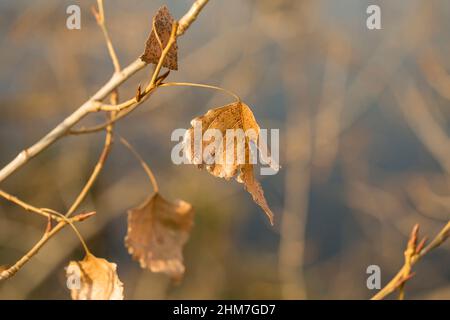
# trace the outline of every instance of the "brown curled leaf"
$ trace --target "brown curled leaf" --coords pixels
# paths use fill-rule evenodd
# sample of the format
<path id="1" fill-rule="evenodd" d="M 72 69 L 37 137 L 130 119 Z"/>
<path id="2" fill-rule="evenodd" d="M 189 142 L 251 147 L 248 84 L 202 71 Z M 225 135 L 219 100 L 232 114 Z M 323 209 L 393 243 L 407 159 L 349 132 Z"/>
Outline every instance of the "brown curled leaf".
<path id="1" fill-rule="evenodd" d="M 191 204 L 180 200 L 174 203 L 169 202 L 156 192 L 144 203 L 139 207 L 129 210 L 128 215 L 128 231 L 125 240 L 125 244 L 133 258 L 139 261 L 142 268 L 147 268 L 153 272 L 162 272 L 167 274 L 175 280 L 180 280 L 184 274 L 185 268 L 183 261 L 183 257 L 182 250 L 189 237 L 193 222 L 194 211 Z"/>
<path id="2" fill-rule="evenodd" d="M 163 50 L 166 46 L 170 38 L 172 27 L 174 20 L 166 6 L 162 6 L 158 11 L 157 14 L 153 17 L 152 30 L 146 44 L 144 53 L 141 55 L 141 59 L 148 64 L 157 64 L 161 56 Z M 162 66 L 172 70 L 178 70 L 178 55 L 177 53 L 178 49 L 176 41 L 170 49 L 163 62 Z"/>
<path id="3" fill-rule="evenodd" d="M 71 296 L 73 300 L 123 300 L 123 285 L 119 278 L 116 271 L 117 267 L 115 263 L 111 263 L 104 259 L 96 257 L 88 253 L 82 261 L 71 261 L 66 269 L 67 283 L 68 286 L 71 291 Z"/>
<path id="4" fill-rule="evenodd" d="M 255 178 L 253 172 L 253 165 L 246 165 L 241 168 L 240 174 L 237 178 L 238 182 L 244 183 L 246 190 L 251 194 L 253 199 L 264 211 L 268 217 L 272 226 L 274 224 L 273 219 L 273 214 L 267 203 L 267 202 L 264 196 L 264 192 L 259 182 Z"/>
<path id="5" fill-rule="evenodd" d="M 253 199 L 264 211 L 268 217 L 272 225 L 273 223 L 273 214 L 266 201 L 263 190 L 253 174 L 253 165 L 254 161 L 250 161 L 250 156 L 255 156 L 256 150 L 251 148 L 252 145 L 257 147 L 260 128 L 250 108 L 245 104 L 239 101 L 227 105 L 210 110 L 204 115 L 196 118 L 191 121 L 192 127 L 186 132 L 184 140 L 185 154 L 189 162 L 195 164 L 200 168 L 205 168 L 208 172 L 217 177 L 224 178 L 228 180 L 235 177 L 237 181 L 244 184 L 247 191 L 251 194 Z M 196 137 L 195 128 L 201 133 L 201 137 Z M 234 132 L 234 136 L 227 136 L 227 131 Z M 207 129 L 210 133 L 205 135 Z M 198 147 L 201 142 L 201 149 Z M 202 139 L 200 143 L 197 139 Z"/>

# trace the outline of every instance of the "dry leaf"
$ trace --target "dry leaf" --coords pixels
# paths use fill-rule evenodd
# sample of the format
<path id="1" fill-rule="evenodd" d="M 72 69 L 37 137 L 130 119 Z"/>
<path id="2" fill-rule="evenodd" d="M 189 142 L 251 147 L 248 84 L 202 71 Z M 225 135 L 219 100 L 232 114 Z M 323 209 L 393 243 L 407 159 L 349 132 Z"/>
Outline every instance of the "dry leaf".
<path id="1" fill-rule="evenodd" d="M 170 38 L 172 27 L 174 20 L 166 6 L 162 6 L 153 19 L 153 27 L 146 44 L 145 50 L 141 57 L 142 60 L 147 63 L 158 64 L 162 51 L 166 46 Z M 177 53 L 178 48 L 176 41 L 169 50 L 165 58 L 162 66 L 172 70 L 178 70 Z"/>
<path id="2" fill-rule="evenodd" d="M 255 178 L 253 172 L 253 164 L 249 161 L 251 155 L 257 150 L 251 151 L 251 143 L 257 146 L 260 129 L 250 108 L 245 104 L 239 101 L 225 106 L 209 110 L 205 115 L 196 118 L 191 121 L 192 128 L 188 130 L 184 138 L 184 142 L 187 152 L 186 156 L 191 163 L 197 164 L 199 168 L 206 168 L 208 172 L 217 177 L 228 179 L 235 177 L 238 182 L 243 183 L 255 202 L 262 208 L 268 217 L 272 225 L 273 223 L 273 214 L 267 203 L 262 189 L 259 183 Z M 241 141 L 246 141 L 240 147 L 237 139 L 233 138 L 227 139 L 227 129 L 242 129 L 242 133 L 252 132 L 252 134 L 243 136 Z M 201 153 L 195 150 L 196 139 L 194 129 L 200 125 L 203 139 Z M 212 138 L 210 136 L 206 137 L 205 132 L 210 129 L 220 132 L 220 136 Z M 227 154 L 231 160 L 227 162 Z"/>
<path id="3" fill-rule="evenodd" d="M 253 199 L 264 211 L 268 217 L 272 226 L 273 224 L 273 214 L 267 203 L 267 202 L 264 196 L 264 192 L 259 182 L 255 178 L 253 172 L 253 165 L 247 164 L 242 167 L 240 174 L 237 178 L 238 182 L 244 183 L 246 190 L 251 194 Z"/>
<path id="4" fill-rule="evenodd" d="M 71 292 L 71 296 L 73 300 L 123 300 L 123 285 L 118 276 L 116 270 L 117 267 L 115 263 L 111 263 L 104 259 L 96 257 L 88 253 L 82 261 L 71 261 L 66 270 L 66 275 L 68 279 L 67 284 Z"/>
<path id="5" fill-rule="evenodd" d="M 169 202 L 156 192 L 140 207 L 129 210 L 128 215 L 128 231 L 125 242 L 129 252 L 133 257 L 140 262 L 142 268 L 147 268 L 153 272 L 163 272 L 169 275 L 174 279 L 179 280 L 183 276 L 185 269 L 183 262 L 182 248 L 187 241 L 193 224 L 193 207 L 188 203 L 180 200 L 175 203 Z"/>

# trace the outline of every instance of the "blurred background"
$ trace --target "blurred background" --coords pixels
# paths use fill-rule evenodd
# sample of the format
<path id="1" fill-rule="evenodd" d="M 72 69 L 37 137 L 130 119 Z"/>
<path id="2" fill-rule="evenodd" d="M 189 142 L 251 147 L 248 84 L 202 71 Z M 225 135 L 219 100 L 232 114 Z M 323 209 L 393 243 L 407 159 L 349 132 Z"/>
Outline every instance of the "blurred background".
<path id="1" fill-rule="evenodd" d="M 97 216 L 77 225 L 95 255 L 117 263 L 127 299 L 304 299 L 366 299 L 376 293 L 366 287 L 368 265 L 380 265 L 382 285 L 386 284 L 403 264 L 403 253 L 409 233 L 415 223 L 420 223 L 422 235 L 434 236 L 449 219 L 450 201 L 450 58 L 450 2 L 446 0 L 245 0 L 211 1 L 185 35 L 179 39 L 179 71 L 170 73 L 169 80 L 205 83 L 224 87 L 237 93 L 251 107 L 262 128 L 280 128 L 282 169 L 276 176 L 258 176 L 275 216 L 274 228 L 240 184 L 219 179 L 190 165 L 172 165 L 170 135 L 175 128 L 188 128 L 191 119 L 230 101 L 227 96 L 199 88 L 162 88 L 115 128 L 128 139 L 154 170 L 163 195 L 169 199 L 184 199 L 195 206 L 195 225 L 184 251 L 186 271 L 184 280 L 176 286 L 166 276 L 141 269 L 128 254 L 122 242 L 126 232 L 126 211 L 142 202 L 152 190 L 139 164 L 117 140 L 101 176 L 81 208 L 97 211 Z M 106 82 L 113 70 L 102 34 L 91 13 L 95 0 L 0 1 L 0 167 L 6 165 L 19 151 L 37 141 Z M 1 188 L 37 206 L 66 211 L 89 176 L 103 146 L 104 133 L 64 138 L 2 183 Z M 73 231 L 67 228 L 48 243 L 15 277 L 0 283 L 0 299 L 69 299 L 64 269 L 70 260 L 80 260 L 85 255 Z M 152 16 L 161 5 L 167 4 L 175 18 L 181 17 L 193 2 L 186 0 L 106 0 L 105 5 L 106 23 L 123 67 L 141 55 L 150 30 Z M 47 223 L 0 198 L 0 265 L 12 264 L 35 244 Z M 447 242 L 416 265 L 414 278 L 405 286 L 407 299 L 450 299 L 450 246 Z M 139 83 L 145 83 L 151 69 L 147 67 L 119 89 L 121 101 L 133 96 Z M 381 5 L 382 30 L 366 29 L 366 8 L 371 4 Z M 81 30 L 66 29 L 66 8 L 73 3 L 81 6 Z M 96 117 L 83 123 L 87 125 L 105 120 Z"/>

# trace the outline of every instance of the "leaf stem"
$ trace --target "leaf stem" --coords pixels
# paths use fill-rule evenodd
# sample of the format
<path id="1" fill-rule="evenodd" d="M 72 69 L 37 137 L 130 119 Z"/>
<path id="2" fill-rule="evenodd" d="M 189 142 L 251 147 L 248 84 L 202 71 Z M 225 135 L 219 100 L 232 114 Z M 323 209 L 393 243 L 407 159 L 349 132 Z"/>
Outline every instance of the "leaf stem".
<path id="1" fill-rule="evenodd" d="M 142 167 L 146 173 L 151 183 L 155 193 L 159 193 L 159 187 L 157 183 L 156 179 L 151 169 L 150 168 L 140 155 L 126 139 L 120 136 L 119 137 L 120 141 L 135 157 L 140 163 Z"/>
<path id="2" fill-rule="evenodd" d="M 54 214 L 58 216 L 62 219 L 68 224 L 69 224 L 79 239 L 87 255 L 90 254 L 90 250 L 89 249 L 80 233 L 73 223 L 69 218 L 58 212 L 51 209 L 45 208 L 43 210 L 50 213 Z"/>
<path id="3" fill-rule="evenodd" d="M 163 83 L 158 86 L 161 87 L 181 86 L 192 87 L 198 87 L 216 90 L 219 91 L 224 92 L 232 96 L 236 99 L 236 102 L 240 102 L 241 100 L 239 96 L 233 92 L 231 91 L 217 86 L 204 84 L 195 83 L 183 82 L 170 82 L 166 83 Z"/>

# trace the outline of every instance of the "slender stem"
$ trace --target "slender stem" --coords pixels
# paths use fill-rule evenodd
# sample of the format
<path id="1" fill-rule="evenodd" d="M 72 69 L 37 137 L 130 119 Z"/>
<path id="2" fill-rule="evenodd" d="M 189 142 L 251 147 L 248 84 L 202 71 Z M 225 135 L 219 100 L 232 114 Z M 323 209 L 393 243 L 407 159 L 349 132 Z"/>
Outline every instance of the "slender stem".
<path id="1" fill-rule="evenodd" d="M 422 250 L 421 251 L 418 258 L 421 258 L 432 250 L 439 246 L 444 242 L 450 237 L 450 220 L 446 225 L 432 241 Z"/>
<path id="2" fill-rule="evenodd" d="M 0 281 L 11 277 L 17 273 L 35 254 L 37 254 L 41 247 L 54 235 L 59 231 L 66 225 L 66 221 L 61 221 L 49 232 L 45 232 L 41 239 L 20 259 L 12 266 L 6 270 L 5 270 L 0 273 Z"/>
<path id="3" fill-rule="evenodd" d="M 108 44 L 108 48 L 116 71 L 109 81 L 75 111 L 60 123 L 46 135 L 30 147 L 22 151 L 10 162 L 0 170 L 0 183 L 24 165 L 31 159 L 46 149 L 58 140 L 68 134 L 74 125 L 78 123 L 86 116 L 91 113 L 100 111 L 99 103 L 112 93 L 117 93 L 117 88 L 136 73 L 148 65 L 139 58 L 122 70 L 121 69 L 104 23 L 103 0 L 98 0 L 100 14 L 94 11 L 97 19 L 102 21 L 105 38 Z M 41 239 L 25 255 L 9 268 L 0 272 L 0 280 L 6 279 L 12 276 L 36 254 L 44 244 L 67 224 L 76 221 L 81 221 L 93 215 L 94 212 L 78 215 L 68 220 L 68 218 L 76 209 L 83 200 L 93 184 L 102 168 L 110 147 L 104 147 L 102 154 L 89 180 L 67 213 L 64 219 L 57 217 L 61 221 L 53 228 L 47 229 Z M 165 56 L 177 37 L 182 35 L 197 17 L 207 0 L 197 0 L 180 21 L 181 29 L 177 29 L 178 23 L 174 23 L 169 43 L 163 52 L 153 74 L 152 79 L 144 92 L 144 98 L 125 111 L 124 116 L 133 110 L 141 103 L 148 98 L 155 87 L 163 80 L 165 76 L 159 76 Z M 21 206 L 27 210 L 49 217 L 48 212 L 30 205 L 4 192 L 5 198 Z M 105 145 L 110 145 L 112 141 L 112 125 L 115 120 L 111 119 L 103 129 L 107 128 L 107 136 Z M 111 113 L 113 118 L 116 116 L 116 108 Z M 86 251 L 88 252 L 87 245 L 82 241 Z"/>
<path id="4" fill-rule="evenodd" d="M 414 248 L 417 250 L 415 243 L 416 241 L 414 234 L 418 235 L 417 234 L 417 227 L 414 228 L 412 235 L 408 244 L 407 250 L 405 252 L 405 262 L 401 269 L 397 273 L 387 285 L 371 298 L 371 300 L 381 300 L 394 291 L 400 288 L 400 293 L 399 298 L 404 298 L 404 285 L 411 277 L 411 270 L 414 265 L 427 254 L 431 251 L 439 246 L 447 240 L 450 236 L 450 220 L 441 230 L 435 238 L 431 241 L 429 245 L 422 249 L 418 252 L 411 249 Z M 414 246 L 410 245 L 414 242 Z"/>
<path id="5" fill-rule="evenodd" d="M 79 231 L 75 226 L 71 220 L 60 213 L 50 209 L 43 209 L 54 214 L 58 216 L 62 219 L 68 224 L 69 224 L 79 239 L 82 244 L 85 251 L 87 255 L 90 254 L 90 251 L 87 246 L 84 240 Z"/>
<path id="6" fill-rule="evenodd" d="M 56 234 L 62 229 L 63 229 L 68 222 L 67 221 L 75 222 L 77 221 L 81 221 L 93 215 L 93 213 L 84 214 L 78 215 L 70 219 L 61 221 L 53 228 L 49 231 L 46 231 L 40 240 L 24 255 L 13 265 L 7 269 L 0 272 L 0 281 L 7 279 L 15 275 L 33 256 L 37 254 L 42 247 Z"/>
<path id="7" fill-rule="evenodd" d="M 112 133 L 113 125 L 109 125 L 107 128 L 107 132 L 103 149 L 98 161 L 94 168 L 93 172 L 92 172 L 90 177 L 81 191 L 74 202 L 66 213 L 66 217 L 69 217 L 78 207 L 85 198 L 89 191 L 92 187 L 98 177 L 100 173 L 103 168 L 112 146 Z"/>
<path id="8" fill-rule="evenodd" d="M 159 76 L 160 71 L 162 67 L 164 61 L 170 49 L 175 42 L 177 37 L 176 32 L 178 26 L 178 22 L 174 22 L 172 28 L 171 34 L 167 44 L 162 53 L 152 75 L 152 77 L 143 94 L 138 97 L 134 97 L 122 103 L 117 105 L 113 105 L 97 104 L 95 111 L 110 111 L 119 112 L 129 108 L 133 109 L 137 106 L 141 104 L 148 99 L 151 93 L 156 89 L 159 84 L 166 76 Z M 94 132 L 98 130 L 98 128 L 93 129 L 95 130 L 90 130 L 90 132 Z"/>
<path id="9" fill-rule="evenodd" d="M 72 129 L 68 131 L 68 134 L 74 135 L 87 134 L 98 132 L 105 130 L 108 125 L 112 124 L 125 117 L 137 108 L 141 104 L 146 101 L 163 80 L 165 79 L 168 73 L 159 76 L 157 80 L 156 85 L 152 90 L 146 91 L 141 94 L 139 101 L 125 109 L 117 110 L 117 105 L 115 109 L 113 104 L 109 109 L 109 111 L 115 111 L 119 112 L 115 118 L 108 121 L 102 124 L 86 128 L 83 127 L 79 129 Z M 127 101 L 137 101 L 136 97 L 132 98 Z"/>
<path id="10" fill-rule="evenodd" d="M 119 73 L 114 74 L 110 80 L 87 101 L 40 140 L 30 147 L 21 152 L 8 164 L 4 168 L 0 170 L 0 183 L 17 170 L 27 163 L 31 159 L 43 151 L 63 136 L 76 124 L 91 112 L 95 111 L 97 107 L 97 101 L 101 101 L 119 86 L 137 72 L 145 67 L 147 64 L 140 59 L 137 59 Z"/>
<path id="11" fill-rule="evenodd" d="M 88 114 L 96 110 L 96 102 L 102 100 L 124 82 L 133 76 L 137 72 L 145 67 L 147 64 L 139 58 L 118 73 L 114 73 L 111 79 L 88 100 L 73 113 L 64 120 L 45 136 L 29 148 L 22 151 L 8 164 L 4 168 L 0 170 L 0 183 L 38 154 L 43 151 L 64 135 L 76 124 L 80 121 Z M 197 0 L 190 9 L 179 21 L 179 26 L 176 30 L 176 36 L 178 37 L 184 34 L 189 27 L 196 19 L 203 7 L 207 4 L 208 0 Z M 156 73 L 158 75 L 162 64 L 160 59 L 160 66 Z"/>
<path id="12" fill-rule="evenodd" d="M 112 111 L 119 112 L 132 106 L 132 105 L 138 103 L 137 98 L 132 98 L 120 104 L 114 105 L 109 105 L 103 104 L 99 106 L 99 110 L 104 111 Z"/>
<path id="13" fill-rule="evenodd" d="M 120 136 L 119 137 L 121 142 L 135 157 L 140 163 L 142 167 L 146 173 L 153 187 L 155 193 L 158 193 L 159 189 L 156 179 L 153 172 L 137 151 L 132 146 L 126 139 Z"/>
<path id="14" fill-rule="evenodd" d="M 183 82 L 170 82 L 166 83 L 163 83 L 158 86 L 160 87 L 164 87 L 181 86 L 198 87 L 211 89 L 221 91 L 226 93 L 232 96 L 239 102 L 241 101 L 240 97 L 236 94 L 226 89 L 216 86 L 204 84 L 195 83 Z"/>
<path id="15" fill-rule="evenodd" d="M 203 8 L 208 2 L 210 0 L 196 0 L 192 5 L 190 9 L 179 21 L 179 26 L 177 30 L 177 35 L 178 37 L 184 34 L 184 33 L 196 19 Z"/>
<path id="16" fill-rule="evenodd" d="M 13 203 L 23 208 L 24 209 L 29 212 L 33 212 L 45 217 L 54 219 L 60 221 L 61 219 L 50 214 L 46 212 L 42 209 L 34 206 L 25 202 L 14 196 L 2 190 L 0 190 L 0 196 Z"/>
<path id="17" fill-rule="evenodd" d="M 156 66 L 154 71 L 150 82 L 147 87 L 145 91 L 149 91 L 153 89 L 155 87 L 158 77 L 166 56 L 174 43 L 175 43 L 177 38 L 177 34 L 178 22 L 174 22 L 172 26 L 171 34 L 167 44 L 166 45 L 166 46 L 162 52 L 159 60 L 157 65 Z"/>
<path id="18" fill-rule="evenodd" d="M 120 63 L 114 48 L 110 37 L 105 23 L 103 0 L 97 0 L 97 3 L 99 11 L 98 14 L 95 15 L 97 22 L 101 29 L 103 33 L 112 62 L 113 63 L 115 72 L 118 73 L 121 71 Z"/>

